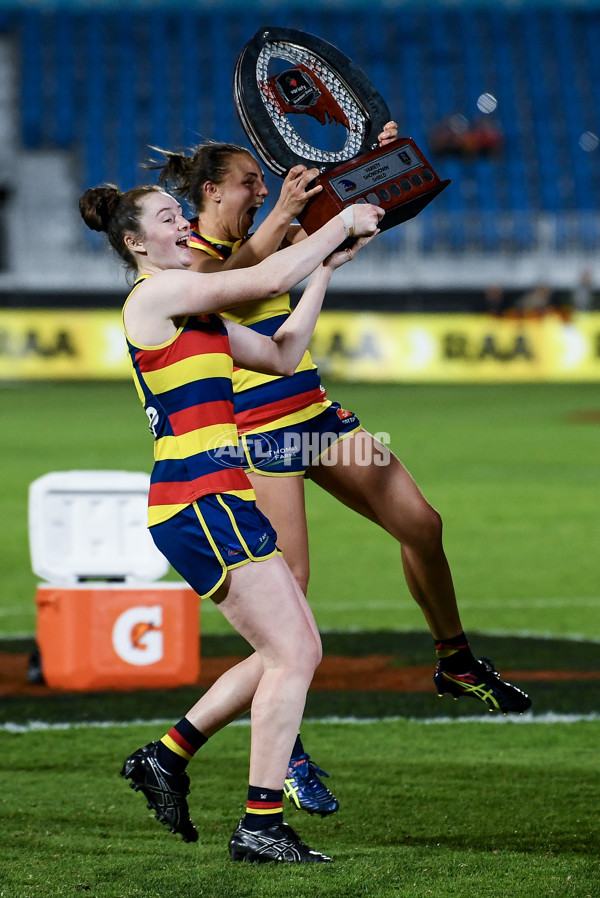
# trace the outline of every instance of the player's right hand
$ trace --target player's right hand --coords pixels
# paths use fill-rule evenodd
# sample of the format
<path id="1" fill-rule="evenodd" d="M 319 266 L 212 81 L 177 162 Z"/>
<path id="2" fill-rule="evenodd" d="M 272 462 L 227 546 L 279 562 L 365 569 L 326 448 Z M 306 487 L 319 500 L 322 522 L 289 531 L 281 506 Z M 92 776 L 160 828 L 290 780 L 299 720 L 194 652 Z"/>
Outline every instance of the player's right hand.
<path id="1" fill-rule="evenodd" d="M 372 204 L 362 203 L 355 203 L 352 207 L 354 214 L 354 236 L 356 237 L 373 235 L 377 231 L 380 220 L 384 217 L 385 211 L 380 207 Z"/>
<path id="2" fill-rule="evenodd" d="M 315 168 L 308 169 L 305 165 L 300 164 L 291 168 L 284 179 L 277 205 L 282 213 L 291 220 L 301 213 L 309 199 L 322 191 L 322 185 L 316 185 L 308 189 L 308 185 L 319 175 L 319 169 Z"/>

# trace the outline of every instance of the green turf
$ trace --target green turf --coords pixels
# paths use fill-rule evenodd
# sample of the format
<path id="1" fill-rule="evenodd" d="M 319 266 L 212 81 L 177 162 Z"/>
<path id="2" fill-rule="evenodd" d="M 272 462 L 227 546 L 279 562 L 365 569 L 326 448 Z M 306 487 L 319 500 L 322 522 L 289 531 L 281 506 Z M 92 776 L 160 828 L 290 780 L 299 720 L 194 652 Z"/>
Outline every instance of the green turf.
<path id="1" fill-rule="evenodd" d="M 211 740 L 194 763 L 191 807 L 201 835 L 200 845 L 186 846 L 159 826 L 117 774 L 124 757 L 141 743 L 158 736 L 191 704 L 193 689 L 3 698 L 0 721 L 24 732 L 0 729 L 0 751 L 7 776 L 1 794 L 3 844 L 0 860 L 0 898 L 60 898 L 87 894 L 96 898 L 254 898 L 388 896 L 450 898 L 597 898 L 599 837 L 593 810 L 600 800 L 598 686 L 595 680 L 528 683 L 535 711 L 589 715 L 581 722 L 493 722 L 477 702 L 440 700 L 433 694 L 311 692 L 306 717 L 470 717 L 474 720 L 424 723 L 411 720 L 303 725 L 304 744 L 332 775 L 330 784 L 341 800 L 340 815 L 327 821 L 287 814 L 308 843 L 336 857 L 328 868 L 250 867 L 229 862 L 225 845 L 244 805 L 249 729 L 235 726 Z M 532 670 L 594 671 L 600 634 L 597 387 L 593 385 L 480 386 L 338 386 L 328 392 L 358 412 L 367 428 L 391 433 L 392 445 L 445 518 L 445 541 L 457 584 L 464 621 L 477 647 L 508 667 Z M 130 384 L 24 384 L 0 387 L 5 422 L 2 451 L 6 474 L 0 497 L 0 557 L 3 575 L 0 597 L 0 634 L 33 634 L 35 590 L 27 548 L 27 488 L 32 479 L 48 471 L 81 468 L 149 469 L 151 443 L 142 411 Z M 398 547 L 385 535 L 309 485 L 308 507 L 312 549 L 311 601 L 321 626 L 325 632 L 325 652 L 355 656 L 381 651 L 399 665 L 429 663 L 432 645 L 400 575 Z M 203 652 L 216 655 L 239 651 L 239 641 L 228 636 L 217 612 L 208 602 L 202 612 Z M 31 722 L 157 719 L 166 724 L 31 731 Z M 30 638 L 2 645 L 20 652 L 32 647 Z M 504 640 L 489 634 L 517 631 L 522 635 Z M 558 638 L 578 634 L 588 638 L 580 642 Z"/>
<path id="2" fill-rule="evenodd" d="M 10 771 L 10 784 L 0 795 L 3 837 L 0 888 L 3 898 L 58 898 L 88 895 L 98 898 L 240 898 L 295 898 L 307 896 L 434 898 L 539 898 L 543 896 L 597 898 L 599 837 L 596 814 L 600 793 L 597 759 L 600 721 L 565 724 L 425 724 L 405 720 L 368 724 L 306 724 L 306 741 L 319 747 L 318 761 L 333 773 L 329 783 L 341 799 L 340 812 L 322 821 L 291 810 L 285 814 L 309 845 L 332 854 L 335 863 L 325 866 L 249 866 L 229 861 L 226 843 L 244 807 L 249 728 L 230 728 L 209 743 L 192 763 L 191 813 L 200 833 L 199 844 L 185 845 L 154 820 L 141 795 L 131 792 L 117 774 L 125 756 L 139 745 L 161 734 L 161 725 L 0 734 L 3 767 Z"/>
<path id="3" fill-rule="evenodd" d="M 600 637 L 600 516 L 597 503 L 600 468 L 598 460 L 599 402 L 596 384 L 434 386 L 329 384 L 329 394 L 357 412 L 368 429 L 390 433 L 391 444 L 444 518 L 446 547 L 455 580 L 466 631 L 522 632 Z M 0 600 L 0 634 L 33 633 L 35 627 L 34 596 L 36 580 L 30 569 L 27 529 L 27 488 L 33 479 L 49 471 L 77 468 L 114 468 L 149 471 L 152 446 L 145 417 L 130 383 L 0 385 L 0 402 L 6 423 L 1 437 L 5 476 L 0 498 L 0 559 L 3 573 Z M 408 594 L 401 571 L 398 547 L 390 537 L 341 506 L 313 485 L 307 484 L 312 563 L 312 576 L 309 595 L 321 629 L 422 629 L 424 620 Z M 214 606 L 204 603 L 202 626 L 206 634 L 228 630 Z"/>
<path id="4" fill-rule="evenodd" d="M 536 713 L 584 713 L 591 718 L 577 723 L 494 721 L 477 702 L 440 700 L 433 694 L 311 692 L 306 718 L 366 716 L 370 723 L 304 723 L 304 743 L 332 777 L 329 783 L 342 802 L 338 816 L 325 820 L 286 814 L 308 843 L 335 856 L 335 865 L 315 868 L 250 867 L 228 861 L 226 843 L 244 804 L 249 728 L 234 727 L 212 739 L 193 763 L 192 813 L 201 834 L 199 845 L 185 845 L 160 827 L 117 773 L 124 757 L 139 744 L 159 736 L 193 701 L 193 689 L 4 698 L 0 715 L 0 753 L 7 776 L 0 794 L 3 838 L 0 859 L 0 898 L 60 898 L 86 894 L 98 898 L 294 898 L 307 896 L 434 898 L 597 898 L 599 891 L 597 808 L 600 794 L 597 758 L 599 689 L 595 680 L 528 683 Z M 486 386 L 337 386 L 329 394 L 357 411 L 368 429 L 390 432 L 393 446 L 445 519 L 445 543 L 453 568 L 465 623 L 478 649 L 516 670 L 595 671 L 600 632 L 597 387 L 592 385 Z M 77 468 L 149 469 L 151 443 L 142 411 L 130 384 L 43 384 L 0 387 L 4 421 L 2 453 L 7 473 L 0 497 L 0 634 L 33 634 L 35 578 L 30 570 L 27 542 L 27 489 L 31 480 L 49 471 Z M 430 663 L 431 643 L 401 577 L 398 550 L 390 539 L 309 485 L 308 506 L 312 548 L 311 603 L 324 630 L 324 645 L 326 654 L 389 654 L 397 665 Z M 226 633 L 217 611 L 208 602 L 202 613 L 205 656 L 240 652 L 240 641 Z M 166 724 L 101 728 L 70 726 L 73 722 L 159 718 Z M 471 715 L 474 719 L 450 722 L 374 721 L 388 715 L 435 718 Z M 31 731 L 31 721 L 62 721 L 69 729 Z M 29 651 L 30 638 L 3 643 L 4 650 Z M 506 641 L 491 633 L 522 631 Z M 583 641 L 564 641 L 569 634 L 588 637 Z"/>

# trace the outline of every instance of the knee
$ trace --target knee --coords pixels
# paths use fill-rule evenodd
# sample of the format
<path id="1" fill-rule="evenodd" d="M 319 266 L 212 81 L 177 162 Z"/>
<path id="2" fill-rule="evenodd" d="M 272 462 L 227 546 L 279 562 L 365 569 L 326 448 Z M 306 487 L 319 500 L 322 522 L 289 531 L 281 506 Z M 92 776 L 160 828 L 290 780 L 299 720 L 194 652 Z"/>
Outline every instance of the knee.
<path id="1" fill-rule="evenodd" d="M 441 514 L 424 500 L 415 516 L 407 538 L 402 541 L 404 545 L 425 554 L 434 554 L 442 548 L 442 542 L 443 524 Z"/>
<path id="2" fill-rule="evenodd" d="M 311 639 L 306 641 L 309 643 L 306 650 L 307 654 L 306 661 L 312 673 L 314 672 L 321 662 L 323 653 L 322 650 L 322 644 L 319 637 L 311 631 Z"/>
<path id="3" fill-rule="evenodd" d="M 424 514 L 424 518 L 423 529 L 429 542 L 436 545 L 442 542 L 443 522 L 441 516 L 437 510 L 428 504 Z"/>
<path id="4" fill-rule="evenodd" d="M 322 660 L 322 646 L 320 638 L 310 630 L 299 642 L 294 653 L 294 663 L 312 678 L 312 676 Z"/>
<path id="5" fill-rule="evenodd" d="M 313 672 L 318 667 L 321 662 L 323 657 L 323 653 L 322 644 L 320 638 L 315 639 L 314 662 Z"/>

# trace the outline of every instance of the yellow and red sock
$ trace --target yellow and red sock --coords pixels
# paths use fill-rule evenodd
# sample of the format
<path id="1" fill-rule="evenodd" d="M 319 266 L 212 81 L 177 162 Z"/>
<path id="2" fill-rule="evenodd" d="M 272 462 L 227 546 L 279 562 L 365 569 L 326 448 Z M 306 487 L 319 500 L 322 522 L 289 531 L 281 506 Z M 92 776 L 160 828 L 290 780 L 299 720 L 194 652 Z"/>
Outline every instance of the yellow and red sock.
<path id="1" fill-rule="evenodd" d="M 283 822 L 283 790 L 273 790 L 249 785 L 248 790 L 248 797 L 243 825 L 247 829 L 255 831 L 269 827 Z"/>
<path id="2" fill-rule="evenodd" d="M 202 745 L 207 741 L 207 737 L 198 730 L 184 717 L 167 733 L 163 736 L 159 743 L 157 753 L 157 759 L 161 767 L 169 773 L 179 773 L 183 771 L 189 762 Z"/>
<path id="3" fill-rule="evenodd" d="M 476 660 L 472 652 L 468 640 L 463 631 L 455 637 L 435 641 L 435 649 L 440 668 L 447 671 L 457 673 L 462 673 L 472 669 L 476 664 Z"/>

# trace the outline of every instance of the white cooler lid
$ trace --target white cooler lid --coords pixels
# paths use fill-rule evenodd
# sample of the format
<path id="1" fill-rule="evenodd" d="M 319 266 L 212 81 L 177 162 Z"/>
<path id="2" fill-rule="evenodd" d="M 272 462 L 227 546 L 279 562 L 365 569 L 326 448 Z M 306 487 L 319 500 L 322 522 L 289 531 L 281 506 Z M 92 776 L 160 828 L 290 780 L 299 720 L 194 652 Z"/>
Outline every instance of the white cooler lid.
<path id="1" fill-rule="evenodd" d="M 37 576 L 49 582 L 74 583 L 85 580 L 122 579 L 128 582 L 152 582 L 167 574 L 170 565 L 154 544 L 147 528 L 147 506 L 150 478 L 147 473 L 105 470 L 74 470 L 49 473 L 32 482 L 29 489 L 29 534 L 32 569 Z"/>

